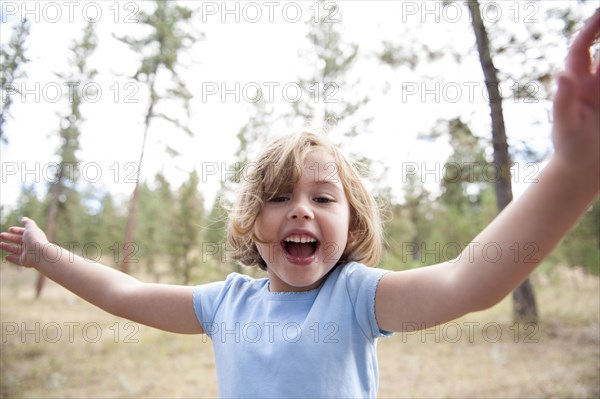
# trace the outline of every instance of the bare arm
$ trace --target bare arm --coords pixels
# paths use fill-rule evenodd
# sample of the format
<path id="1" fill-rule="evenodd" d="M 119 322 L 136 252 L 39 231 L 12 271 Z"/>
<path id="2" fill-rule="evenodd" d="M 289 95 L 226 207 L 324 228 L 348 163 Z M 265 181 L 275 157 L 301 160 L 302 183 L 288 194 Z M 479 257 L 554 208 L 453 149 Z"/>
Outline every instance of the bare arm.
<path id="1" fill-rule="evenodd" d="M 376 298 L 376 316 L 381 329 L 400 331 L 417 326 L 424 328 L 448 321 L 469 312 L 484 309 L 497 303 L 523 281 L 574 225 L 596 197 L 600 188 L 600 65 L 591 65 L 589 49 L 600 29 L 600 12 L 596 12 L 579 34 L 568 53 L 566 71 L 558 78 L 559 87 L 554 102 L 554 121 L 553 130 L 555 153 L 534 184 L 516 201 L 511 204 L 467 246 L 460 256 L 453 261 L 419 269 L 387 274 L 379 283 Z"/>
<path id="2" fill-rule="evenodd" d="M 126 274 L 106 266 L 82 258 L 56 245 L 49 243 L 44 234 L 31 219 L 24 218 L 22 227 L 11 227 L 8 232 L 0 233 L 0 248 L 8 252 L 7 260 L 15 264 L 33 268 L 87 301 L 114 315 L 167 331 L 187 334 L 204 333 L 194 313 L 192 302 L 193 287 L 144 283 Z"/>

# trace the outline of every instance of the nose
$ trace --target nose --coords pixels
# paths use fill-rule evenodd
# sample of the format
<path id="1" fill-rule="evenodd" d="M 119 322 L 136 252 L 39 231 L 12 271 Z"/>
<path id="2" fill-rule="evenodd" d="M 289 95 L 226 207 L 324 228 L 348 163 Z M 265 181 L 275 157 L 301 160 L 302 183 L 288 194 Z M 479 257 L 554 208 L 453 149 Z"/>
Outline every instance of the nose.
<path id="1" fill-rule="evenodd" d="M 309 204 L 303 201 L 294 201 L 288 213 L 288 219 L 303 219 L 310 220 L 314 218 L 314 214 Z"/>

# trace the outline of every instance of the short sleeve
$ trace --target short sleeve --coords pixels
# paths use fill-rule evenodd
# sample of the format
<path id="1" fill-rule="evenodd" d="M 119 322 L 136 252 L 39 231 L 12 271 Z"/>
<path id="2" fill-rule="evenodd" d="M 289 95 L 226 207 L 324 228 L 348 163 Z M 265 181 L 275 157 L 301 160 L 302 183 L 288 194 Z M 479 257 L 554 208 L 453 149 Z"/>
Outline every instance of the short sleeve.
<path id="1" fill-rule="evenodd" d="M 380 280 L 385 274 L 389 273 L 388 270 L 373 268 L 357 263 L 351 263 L 346 266 L 342 272 L 347 274 L 346 279 L 348 292 L 353 305 L 357 321 L 361 329 L 366 336 L 372 339 L 380 337 L 392 335 L 394 333 L 379 329 L 375 313 L 375 299 L 377 287 Z"/>
<path id="2" fill-rule="evenodd" d="M 224 281 L 217 282 L 196 286 L 193 293 L 193 304 L 196 315 L 206 334 L 210 337 L 215 330 L 214 320 L 218 317 L 217 313 L 222 305 L 232 300 L 235 301 L 236 299 L 232 299 L 230 293 L 234 292 L 241 298 L 251 292 L 255 284 L 252 284 L 253 279 L 248 276 L 237 273 L 230 273 Z"/>
<path id="3" fill-rule="evenodd" d="M 196 286 L 193 292 L 193 304 L 195 313 L 198 320 L 206 333 L 212 330 L 208 326 L 213 322 L 216 310 L 220 302 L 220 298 L 226 285 L 226 281 L 222 281 Z"/>

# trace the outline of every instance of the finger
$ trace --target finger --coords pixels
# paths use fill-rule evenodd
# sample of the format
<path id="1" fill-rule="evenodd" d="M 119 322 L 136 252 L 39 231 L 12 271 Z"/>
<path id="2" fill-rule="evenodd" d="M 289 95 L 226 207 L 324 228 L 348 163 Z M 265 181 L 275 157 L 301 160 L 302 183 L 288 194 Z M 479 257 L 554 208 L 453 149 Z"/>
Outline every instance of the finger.
<path id="1" fill-rule="evenodd" d="M 17 255 L 20 254 L 21 250 L 21 247 L 12 245 L 6 243 L 0 242 L 0 249 L 10 253 L 13 254 Z"/>
<path id="2" fill-rule="evenodd" d="M 25 228 L 29 226 L 27 225 L 32 225 L 37 227 L 37 225 L 35 221 L 34 220 L 27 217 L 22 217 L 21 219 L 21 223 Z"/>
<path id="3" fill-rule="evenodd" d="M 20 258 L 21 257 L 12 255 L 8 255 L 4 258 L 9 262 L 18 265 L 20 265 Z"/>
<path id="4" fill-rule="evenodd" d="M 19 234 L 14 234 L 3 232 L 1 233 L 0 234 L 0 239 L 8 242 L 20 245 L 22 245 L 23 241 L 23 236 Z"/>
<path id="5" fill-rule="evenodd" d="M 597 11 L 585 24 L 577 35 L 568 53 L 566 63 L 566 68 L 568 71 L 577 75 L 583 74 L 591 72 L 591 59 L 589 49 L 596 37 L 600 32 L 600 11 Z"/>
<path id="6" fill-rule="evenodd" d="M 8 231 L 11 233 L 22 235 L 24 233 L 25 229 L 22 227 L 13 226 L 8 229 Z"/>

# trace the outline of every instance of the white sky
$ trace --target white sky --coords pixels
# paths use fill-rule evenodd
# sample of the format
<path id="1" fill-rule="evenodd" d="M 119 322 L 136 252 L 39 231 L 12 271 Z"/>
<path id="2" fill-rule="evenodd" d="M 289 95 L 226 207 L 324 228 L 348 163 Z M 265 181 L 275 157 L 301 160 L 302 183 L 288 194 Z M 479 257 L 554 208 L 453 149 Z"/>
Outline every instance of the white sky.
<path id="1" fill-rule="evenodd" d="M 86 18 L 96 18 L 99 46 L 92 59 L 99 73 L 92 84 L 103 92 L 97 101 L 88 101 L 81 110 L 86 120 L 80 140 L 81 150 L 79 156 L 86 180 L 102 191 L 108 190 L 127 199 L 134 185 L 128 178 L 139 158 L 145 108 L 144 94 L 129 76 L 135 72 L 140 58 L 112 36 L 141 33 L 139 24 L 125 22 L 149 3 L 100 1 L 42 2 L 3 1 L 0 5 L 0 39 L 3 45 L 9 40 L 12 24 L 26 17 L 33 22 L 26 52 L 31 61 L 26 65 L 27 78 L 15 83 L 27 93 L 25 97 L 14 96 L 10 120 L 4 125 L 9 144 L 0 144 L 2 171 L 0 203 L 9 208 L 14 205 L 22 183 L 35 181 L 43 188 L 54 171 L 51 163 L 56 161 L 58 112 L 65 113 L 68 106 L 68 89 L 55 72 L 66 72 L 70 44 L 81 37 Z M 462 2 L 445 11 L 430 2 L 334 1 L 342 13 L 344 38 L 360 45 L 362 56 L 355 71 L 362 81 L 353 89 L 372 98 L 364 112 L 374 117 L 370 133 L 345 144 L 349 150 L 360 150 L 370 157 L 384 162 L 390 169 L 391 184 L 398 194 L 407 164 L 430 170 L 425 183 L 434 187 L 441 176 L 431 171 L 443 164 L 448 154 L 448 148 L 415 140 L 416 134 L 428 132 L 437 118 L 463 116 L 477 129 L 489 129 L 489 112 L 482 93 L 482 73 L 474 51 L 459 64 L 438 62 L 418 67 L 441 84 L 422 83 L 418 75 L 406 68 L 391 69 L 373 60 L 373 54 L 381 49 L 383 39 L 394 42 L 424 40 L 433 48 L 451 46 L 458 52 L 469 52 L 474 42 L 467 9 Z M 181 2 L 199 11 L 194 18 L 194 27 L 207 35 L 182 59 L 187 67 L 180 72 L 193 96 L 190 126 L 196 137 L 189 138 L 165 124 L 156 124 L 150 132 L 143 178 L 151 178 L 161 169 L 177 187 L 195 167 L 205 182 L 201 187 L 208 208 L 223 176 L 201 173 L 216 165 L 221 169 L 233 163 L 237 132 L 247 120 L 251 104 L 242 97 L 238 103 L 230 93 L 223 102 L 219 95 L 208 96 L 203 102 L 203 87 L 224 84 L 231 90 L 237 81 L 241 88 L 258 85 L 268 91 L 268 84 L 276 84 L 274 106 L 277 113 L 286 113 L 290 106 L 284 102 L 281 87 L 295 83 L 307 66 L 298 55 L 299 49 L 307 47 L 305 20 L 314 15 L 316 2 L 227 2 L 227 10 L 236 10 L 226 14 L 222 2 Z M 522 101 L 506 101 L 505 107 L 508 136 L 548 145 L 550 127 L 547 121 L 548 103 L 527 104 Z M 542 12 L 531 2 L 498 2 L 502 15 L 510 17 L 514 30 L 524 23 L 541 23 Z M 182 153 L 177 159 L 166 156 L 163 142 Z M 515 178 L 516 195 L 522 190 L 525 173 Z M 486 22 L 495 23 L 496 11 L 489 7 Z M 292 22 L 299 6 L 302 14 L 299 22 Z M 587 4 L 588 16 L 594 10 L 593 4 Z M 263 17 L 252 23 L 259 9 Z M 403 33 L 408 25 L 414 27 L 410 34 Z M 127 95 L 138 103 L 125 102 Z"/>

